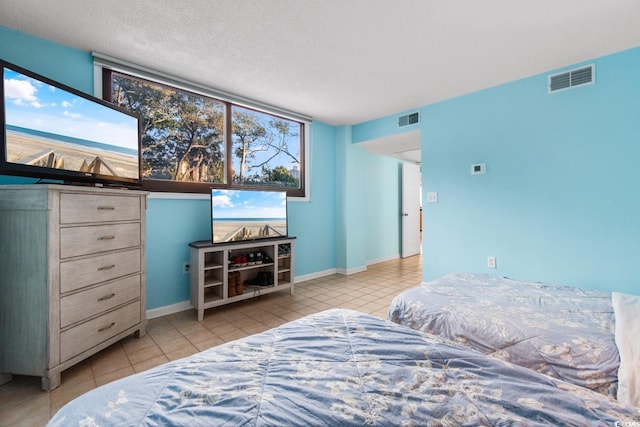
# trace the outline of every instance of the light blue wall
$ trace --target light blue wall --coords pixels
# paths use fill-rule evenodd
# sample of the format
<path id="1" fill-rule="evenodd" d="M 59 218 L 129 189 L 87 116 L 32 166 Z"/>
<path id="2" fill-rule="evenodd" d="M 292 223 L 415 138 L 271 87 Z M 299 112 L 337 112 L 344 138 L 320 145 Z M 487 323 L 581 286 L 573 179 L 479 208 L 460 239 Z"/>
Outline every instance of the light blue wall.
<path id="1" fill-rule="evenodd" d="M 453 271 L 467 271 L 497 274 L 515 278 L 561 283 L 582 287 L 640 293 L 640 167 L 640 48 L 588 61 L 596 66 L 596 84 L 553 94 L 547 94 L 547 73 L 424 107 L 421 111 L 423 198 L 428 191 L 439 192 L 439 203 L 424 205 L 423 278 L 429 280 Z M 374 139 L 388 134 L 376 135 L 375 131 L 389 132 L 390 117 L 355 126 L 352 134 Z M 486 175 L 470 175 L 471 164 L 486 163 Z M 487 269 L 487 256 L 497 256 L 498 270 Z"/>
<path id="2" fill-rule="evenodd" d="M 526 279 L 560 282 L 579 286 L 639 293 L 637 282 L 640 255 L 640 197 L 637 192 L 640 125 L 640 49 L 634 49 L 590 61 L 596 64 L 596 84 L 550 95 L 546 91 L 546 74 L 505 84 L 494 88 L 420 108 L 423 157 L 423 191 L 439 191 L 439 204 L 425 204 L 424 255 L 424 280 L 453 271 L 479 271 Z M 395 256 L 399 252 L 398 222 L 391 213 L 399 208 L 397 165 L 395 161 L 368 154 L 354 143 L 398 133 L 396 114 L 381 119 L 339 129 L 314 121 L 311 134 L 312 201 L 291 203 L 291 234 L 298 236 L 297 276 L 338 268 L 359 269 L 370 261 Z M 186 242 L 208 237 L 207 201 L 150 199 L 148 211 L 148 308 L 153 308 L 188 300 L 187 277 L 180 272 L 187 255 Z M 0 57 L 85 92 L 93 93 L 92 55 L 0 26 Z M 487 164 L 487 175 L 471 176 L 468 169 L 475 161 Z M 498 270 L 486 269 L 486 256 L 497 256 Z M 32 182 L 21 178 L 0 177 L 0 183 Z M 171 219 L 187 217 L 182 223 Z"/>
<path id="3" fill-rule="evenodd" d="M 92 57 L 90 53 L 80 51 L 55 43 L 4 27 L 0 25 L 0 58 L 64 84 L 87 93 L 93 93 L 93 72 Z M 32 178 L 0 176 L 0 184 L 26 184 L 36 182 Z"/>
<path id="4" fill-rule="evenodd" d="M 401 161 L 387 157 L 364 152 L 364 158 L 366 167 L 369 172 L 365 172 L 365 200 L 367 201 L 366 224 L 365 234 L 366 238 L 366 258 L 369 263 L 397 257 L 400 253 L 401 237 Z"/>
<path id="5" fill-rule="evenodd" d="M 78 50 L 24 33 L 0 26 L 0 58 L 86 93 L 93 94 L 93 61 L 91 53 Z"/>
<path id="6" fill-rule="evenodd" d="M 148 203 L 147 218 L 147 308 L 156 308 L 184 301 L 189 300 L 189 274 L 182 274 L 183 262 L 189 262 L 190 256 L 188 242 L 203 240 L 210 240 L 210 200 L 185 200 L 157 199 L 151 198 Z"/>
<path id="7" fill-rule="evenodd" d="M 182 273 L 182 264 L 189 261 L 189 242 L 210 239 L 209 200 L 160 199 L 151 197 L 149 201 L 147 215 L 147 308 L 157 308 L 189 300 L 189 276 Z M 309 202 L 289 200 L 288 206 L 289 222 L 289 234 L 296 237 L 296 253 L 294 275 L 301 276 L 334 269 L 336 257 L 335 234 L 335 171 L 333 166 L 335 157 L 335 128 L 322 123 L 313 122 L 310 144 L 312 162 L 311 175 L 311 198 Z"/>
<path id="8" fill-rule="evenodd" d="M 640 292 L 640 199 L 637 187 L 640 182 L 640 78 L 640 48 L 593 60 L 596 67 L 596 84 L 552 94 L 546 93 L 547 73 L 426 107 L 423 111 L 423 191 L 439 191 L 439 204 L 425 204 L 426 229 L 424 235 L 424 279 L 430 279 L 454 270 L 492 272 L 486 268 L 486 257 L 497 256 L 498 274 L 518 278 L 557 282 L 592 288 L 617 290 L 635 293 Z M 470 165 L 476 162 L 486 163 L 487 175 L 470 176 Z"/>
<path id="9" fill-rule="evenodd" d="M 182 274 L 182 263 L 189 260 L 188 242 L 195 240 L 204 240 L 210 238 L 210 228 L 208 216 L 209 200 L 149 198 L 147 216 L 147 307 L 152 309 L 189 300 L 188 275 Z M 311 127 L 310 141 L 311 173 L 311 200 L 307 202 L 289 202 L 290 234 L 297 237 L 297 250 L 294 273 L 298 276 L 334 269 L 336 257 L 335 232 L 336 205 L 335 192 L 336 181 L 335 164 L 335 128 L 319 122 L 314 122 Z M 0 26 L 0 57 L 6 60 L 88 93 L 93 93 L 93 66 L 91 54 L 12 30 Z M 17 177 L 0 176 L 0 184 L 30 183 L 34 180 Z"/>
<path id="10" fill-rule="evenodd" d="M 312 126 L 312 133 L 310 137 L 311 198 L 310 202 L 292 202 L 288 203 L 290 235 L 297 236 L 296 246 L 295 275 L 300 276 L 336 269 L 336 214 L 337 210 L 336 201 L 336 189 L 338 185 L 336 171 L 336 128 L 323 123 L 313 121 Z"/>
<path id="11" fill-rule="evenodd" d="M 352 144 L 351 126 L 342 126 L 337 129 L 336 140 L 337 187 L 337 231 L 336 235 L 337 257 L 337 268 L 347 273 L 361 270 L 365 267 L 367 258 L 366 243 L 366 224 L 365 219 L 366 211 L 365 165 L 363 158 L 364 154 L 362 149 Z"/>
<path id="12" fill-rule="evenodd" d="M 348 274 L 366 269 L 367 264 L 398 257 L 400 249 L 400 223 L 399 219 L 400 203 L 400 177 L 399 173 L 400 161 L 366 152 L 360 145 L 353 144 L 352 126 L 342 126 L 337 129 L 336 144 L 337 155 L 336 159 L 337 181 L 337 224 L 336 235 L 337 257 L 337 268 Z"/>

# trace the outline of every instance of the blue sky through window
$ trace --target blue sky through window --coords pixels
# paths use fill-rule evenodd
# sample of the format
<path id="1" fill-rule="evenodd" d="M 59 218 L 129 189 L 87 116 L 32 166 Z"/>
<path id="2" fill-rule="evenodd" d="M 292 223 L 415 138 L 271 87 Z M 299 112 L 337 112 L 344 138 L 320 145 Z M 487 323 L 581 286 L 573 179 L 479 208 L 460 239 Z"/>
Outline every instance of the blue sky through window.
<path id="1" fill-rule="evenodd" d="M 299 169 L 300 145 L 300 139 L 299 134 L 301 130 L 299 123 L 285 119 L 279 118 L 281 120 L 290 124 L 290 130 L 294 135 L 288 137 L 288 150 L 298 161 L 294 161 L 291 156 L 281 152 L 271 159 L 266 166 L 272 169 L 277 166 L 283 166 L 288 170 L 295 168 Z M 267 114 L 243 108 L 235 105 L 233 110 L 244 113 L 253 113 L 259 118 L 258 122 L 269 132 L 276 133 L 275 129 L 268 124 L 274 117 Z M 250 160 L 248 166 L 256 164 L 260 164 L 272 157 L 275 152 L 275 148 L 271 148 L 263 151 L 261 149 L 254 152 L 255 158 Z M 240 160 L 237 156 L 233 156 L 234 171 L 238 172 L 240 168 Z M 261 170 L 246 170 L 245 173 L 249 175 L 256 173 L 260 174 Z M 259 141 L 258 144 L 262 143 L 265 141 Z"/>

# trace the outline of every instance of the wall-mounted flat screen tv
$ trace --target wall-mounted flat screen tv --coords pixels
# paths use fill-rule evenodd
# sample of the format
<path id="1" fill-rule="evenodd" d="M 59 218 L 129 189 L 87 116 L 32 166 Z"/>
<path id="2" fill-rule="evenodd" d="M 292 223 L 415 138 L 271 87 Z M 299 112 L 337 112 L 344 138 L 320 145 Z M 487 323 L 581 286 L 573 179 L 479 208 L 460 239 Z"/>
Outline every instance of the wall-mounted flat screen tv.
<path id="1" fill-rule="evenodd" d="M 72 183 L 130 186 L 135 187 L 141 185 L 141 138 L 139 118 L 109 103 L 17 66 L 0 60 L 2 83 L 0 87 L 0 119 L 2 124 L 0 139 L 0 174 L 14 175 L 57 180 Z"/>
<path id="2" fill-rule="evenodd" d="M 212 244 L 285 237 L 287 237 L 287 200 L 286 191 L 235 190 L 221 189 L 211 189 L 211 206 Z"/>

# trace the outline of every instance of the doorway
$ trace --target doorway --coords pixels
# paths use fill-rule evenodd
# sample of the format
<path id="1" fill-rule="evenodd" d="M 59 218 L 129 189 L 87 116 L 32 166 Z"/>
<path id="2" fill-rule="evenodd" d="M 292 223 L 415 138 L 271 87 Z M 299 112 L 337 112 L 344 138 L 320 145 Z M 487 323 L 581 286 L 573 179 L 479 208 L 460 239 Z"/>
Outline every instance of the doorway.
<path id="1" fill-rule="evenodd" d="M 422 226 L 421 205 L 421 168 L 419 164 L 404 162 L 402 163 L 401 220 L 401 257 L 405 258 L 420 254 L 421 250 L 421 230 Z"/>

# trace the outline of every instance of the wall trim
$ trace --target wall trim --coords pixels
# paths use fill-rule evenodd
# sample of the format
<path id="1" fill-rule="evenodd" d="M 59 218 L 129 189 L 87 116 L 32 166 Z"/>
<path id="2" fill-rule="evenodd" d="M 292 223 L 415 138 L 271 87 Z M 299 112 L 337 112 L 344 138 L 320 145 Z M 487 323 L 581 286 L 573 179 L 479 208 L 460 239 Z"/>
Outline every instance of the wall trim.
<path id="1" fill-rule="evenodd" d="M 389 261 L 394 260 L 396 260 L 400 258 L 400 254 L 396 254 L 391 256 L 383 258 L 379 258 L 374 260 L 367 261 L 366 265 L 368 266 L 371 265 Z"/>
<path id="2" fill-rule="evenodd" d="M 346 275 L 357 274 L 355 273 L 363 272 L 367 270 L 367 266 L 365 265 L 366 266 L 361 266 L 349 269 L 337 269 L 337 273 L 339 274 Z"/>
<path id="3" fill-rule="evenodd" d="M 157 308 L 146 310 L 146 316 L 147 320 L 156 318 L 188 310 L 193 308 L 189 300 Z"/>
<path id="4" fill-rule="evenodd" d="M 366 271 L 368 266 L 382 262 L 398 259 L 400 256 L 398 254 L 393 256 L 367 261 L 367 265 L 346 270 L 333 268 L 300 276 L 294 276 L 295 283 L 300 283 L 318 278 L 329 276 L 335 274 L 348 275 Z M 146 317 L 148 320 L 188 310 L 194 309 L 189 300 L 161 307 L 147 310 L 146 313 Z"/>
<path id="5" fill-rule="evenodd" d="M 366 271 L 368 266 L 388 261 L 395 260 L 400 258 L 400 254 L 396 254 L 391 256 L 372 260 L 368 260 L 364 266 L 355 267 L 350 269 L 337 269 L 337 274 L 348 275 L 355 274 L 361 272 Z"/>
<path id="6" fill-rule="evenodd" d="M 330 269 L 326 270 L 295 277 L 295 283 L 303 282 L 335 274 L 337 274 L 337 269 L 333 268 L 335 269 Z"/>
<path id="7" fill-rule="evenodd" d="M 188 310 L 194 309 L 189 300 L 177 303 L 152 309 L 146 310 L 146 316 L 147 320 L 156 318 Z M 332 275 L 337 273 L 336 269 L 331 269 L 300 276 L 295 276 L 294 283 L 299 283 L 318 278 Z"/>

